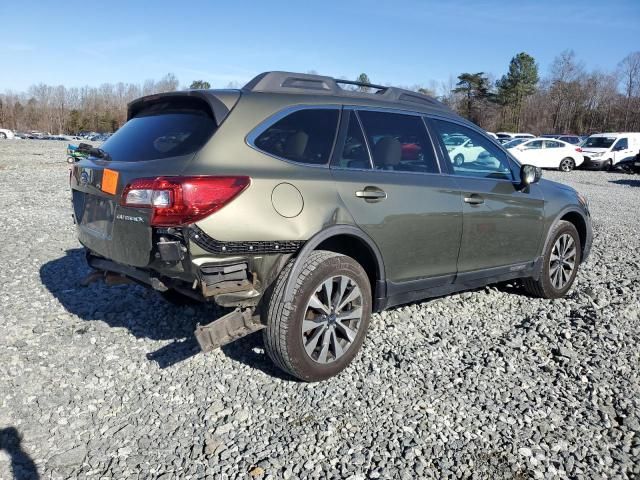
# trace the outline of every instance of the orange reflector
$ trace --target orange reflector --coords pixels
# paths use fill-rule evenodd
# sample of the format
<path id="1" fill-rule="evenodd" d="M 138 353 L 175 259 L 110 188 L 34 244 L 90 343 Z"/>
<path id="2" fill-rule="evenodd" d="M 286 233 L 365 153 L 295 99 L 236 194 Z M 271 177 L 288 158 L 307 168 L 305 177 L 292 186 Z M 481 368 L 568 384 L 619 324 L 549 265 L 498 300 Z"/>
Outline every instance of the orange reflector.
<path id="1" fill-rule="evenodd" d="M 107 193 L 114 195 L 116 194 L 119 174 L 117 171 L 110 170 L 105 168 L 103 171 L 102 182 L 101 190 Z"/>

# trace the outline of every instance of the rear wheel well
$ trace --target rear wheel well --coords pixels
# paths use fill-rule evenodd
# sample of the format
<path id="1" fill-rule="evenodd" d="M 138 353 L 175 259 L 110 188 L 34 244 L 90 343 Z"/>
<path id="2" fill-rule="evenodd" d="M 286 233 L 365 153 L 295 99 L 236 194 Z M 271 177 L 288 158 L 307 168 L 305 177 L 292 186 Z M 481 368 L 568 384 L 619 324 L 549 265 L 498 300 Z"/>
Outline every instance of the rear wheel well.
<path id="1" fill-rule="evenodd" d="M 581 250 L 581 260 L 583 257 L 584 249 L 586 244 L 587 230 L 586 223 L 584 219 L 579 213 L 575 212 L 569 212 L 563 216 L 561 220 L 567 221 L 573 224 L 578 232 L 580 238 Z"/>
<path id="2" fill-rule="evenodd" d="M 369 279 L 371 287 L 372 294 L 375 298 L 379 267 L 374 253 L 366 242 L 354 236 L 346 234 L 341 234 L 328 238 L 315 247 L 315 250 L 326 250 L 349 256 L 358 262 L 364 269 Z"/>

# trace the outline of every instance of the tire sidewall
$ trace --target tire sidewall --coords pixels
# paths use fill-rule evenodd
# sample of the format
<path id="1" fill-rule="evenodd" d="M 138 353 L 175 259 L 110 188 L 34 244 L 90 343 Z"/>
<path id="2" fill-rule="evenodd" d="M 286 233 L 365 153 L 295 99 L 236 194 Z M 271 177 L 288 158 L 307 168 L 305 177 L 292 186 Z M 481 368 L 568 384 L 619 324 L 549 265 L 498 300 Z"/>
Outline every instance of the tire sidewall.
<path id="1" fill-rule="evenodd" d="M 560 170 L 564 172 L 568 172 L 574 169 L 575 167 L 575 163 L 572 158 L 568 157 L 566 157 L 561 161 L 560 166 Z M 567 167 L 566 170 L 563 166 L 566 162 Z"/>
<path id="2" fill-rule="evenodd" d="M 326 260 L 310 273 L 303 284 L 295 293 L 291 303 L 292 309 L 289 319 L 286 343 L 293 368 L 302 379 L 309 381 L 316 381 L 325 379 L 335 375 L 344 369 L 358 353 L 366 335 L 370 321 L 371 313 L 371 289 L 367 275 L 359 264 L 349 257 L 343 256 L 337 256 Z M 309 357 L 304 348 L 302 332 L 301 331 L 303 318 L 306 313 L 306 307 L 309 299 L 324 280 L 336 275 L 344 275 L 355 281 L 361 291 L 363 314 L 358 332 L 354 341 L 347 352 L 338 360 L 326 365 L 315 362 Z"/>
<path id="3" fill-rule="evenodd" d="M 581 260 L 581 244 L 579 235 L 575 227 L 571 223 L 562 221 L 555 229 L 552 237 L 547 245 L 543 259 L 543 265 L 541 274 L 542 285 L 545 292 L 549 298 L 559 298 L 564 296 L 572 287 L 576 277 Z M 550 268 L 550 257 L 554 246 L 559 237 L 564 234 L 569 234 L 574 241 L 576 248 L 576 256 L 575 267 L 572 272 L 569 280 L 565 286 L 561 289 L 556 289 L 552 284 L 549 272 Z"/>

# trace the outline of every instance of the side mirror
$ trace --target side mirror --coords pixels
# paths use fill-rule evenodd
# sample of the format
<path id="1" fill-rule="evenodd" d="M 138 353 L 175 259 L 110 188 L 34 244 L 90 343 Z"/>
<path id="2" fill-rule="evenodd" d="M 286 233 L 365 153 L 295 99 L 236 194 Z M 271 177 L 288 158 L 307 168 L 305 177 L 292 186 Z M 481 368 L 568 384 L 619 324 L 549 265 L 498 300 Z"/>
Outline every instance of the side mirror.
<path id="1" fill-rule="evenodd" d="M 521 166 L 520 173 L 521 187 L 525 188 L 532 184 L 539 182 L 542 176 L 542 170 L 538 167 L 531 165 L 525 164 Z"/>

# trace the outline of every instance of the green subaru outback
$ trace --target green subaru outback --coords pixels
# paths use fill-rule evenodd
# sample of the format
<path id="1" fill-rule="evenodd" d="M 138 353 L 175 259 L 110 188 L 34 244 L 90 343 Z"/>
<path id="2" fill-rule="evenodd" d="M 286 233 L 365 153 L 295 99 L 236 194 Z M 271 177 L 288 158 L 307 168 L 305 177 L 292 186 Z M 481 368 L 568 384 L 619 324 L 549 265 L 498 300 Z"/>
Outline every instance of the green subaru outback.
<path id="1" fill-rule="evenodd" d="M 402 89 L 338 80 L 323 76 L 270 71 L 256 77 L 240 90 L 196 90 L 145 96 L 128 105 L 128 122 L 100 147 L 73 165 L 71 179 L 73 206 L 79 241 L 84 245 L 88 264 L 95 270 L 90 279 L 144 284 L 160 292 L 167 300 L 213 302 L 232 310 L 208 325 L 198 326 L 195 334 L 204 352 L 262 328 L 268 356 L 283 370 L 305 381 L 323 380 L 338 373 L 354 359 L 364 340 L 372 313 L 402 304 L 520 277 L 528 294 L 557 299 L 568 292 L 591 247 L 592 229 L 587 200 L 568 186 L 541 179 L 539 168 L 520 164 L 485 132 L 430 97 Z"/>

